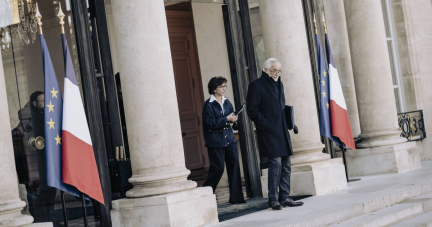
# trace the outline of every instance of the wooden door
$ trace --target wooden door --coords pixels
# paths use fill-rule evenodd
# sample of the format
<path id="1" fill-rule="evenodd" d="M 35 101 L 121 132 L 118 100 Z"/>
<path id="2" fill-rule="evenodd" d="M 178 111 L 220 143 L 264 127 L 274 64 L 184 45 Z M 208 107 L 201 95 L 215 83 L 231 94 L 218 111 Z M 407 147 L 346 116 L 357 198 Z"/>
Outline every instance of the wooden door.
<path id="1" fill-rule="evenodd" d="M 203 139 L 202 122 L 202 110 L 204 101 L 202 87 L 196 44 L 192 12 L 190 11 L 181 11 L 167 10 L 166 12 L 174 73 L 179 110 L 185 157 L 186 167 L 191 170 L 209 167 L 208 156 Z"/>

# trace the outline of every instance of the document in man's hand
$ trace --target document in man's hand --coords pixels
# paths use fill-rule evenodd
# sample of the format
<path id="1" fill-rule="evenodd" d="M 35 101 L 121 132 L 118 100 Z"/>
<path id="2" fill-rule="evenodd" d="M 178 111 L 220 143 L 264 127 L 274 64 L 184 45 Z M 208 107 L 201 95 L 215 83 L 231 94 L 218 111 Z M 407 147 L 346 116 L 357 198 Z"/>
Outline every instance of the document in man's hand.
<path id="1" fill-rule="evenodd" d="M 286 105 L 285 108 L 285 115 L 287 123 L 288 129 L 291 130 L 295 127 L 294 120 L 294 110 L 293 106 Z"/>

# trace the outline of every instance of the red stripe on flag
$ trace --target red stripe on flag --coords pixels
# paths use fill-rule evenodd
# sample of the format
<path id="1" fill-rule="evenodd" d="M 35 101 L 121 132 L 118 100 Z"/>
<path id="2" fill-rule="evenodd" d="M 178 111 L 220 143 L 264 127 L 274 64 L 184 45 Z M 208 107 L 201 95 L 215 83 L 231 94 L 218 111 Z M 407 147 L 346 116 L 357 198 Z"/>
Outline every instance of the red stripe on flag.
<path id="1" fill-rule="evenodd" d="M 86 143 L 67 131 L 63 130 L 62 133 L 62 151 L 63 182 L 76 187 L 80 191 L 104 205 L 104 200 L 95 159 L 92 146 Z"/>
<path id="2" fill-rule="evenodd" d="M 355 144 L 353 138 L 350 122 L 347 110 L 340 107 L 334 100 L 330 100 L 330 107 L 331 123 L 332 135 L 338 137 L 346 146 L 352 148 L 350 149 L 356 150 L 355 148 Z"/>

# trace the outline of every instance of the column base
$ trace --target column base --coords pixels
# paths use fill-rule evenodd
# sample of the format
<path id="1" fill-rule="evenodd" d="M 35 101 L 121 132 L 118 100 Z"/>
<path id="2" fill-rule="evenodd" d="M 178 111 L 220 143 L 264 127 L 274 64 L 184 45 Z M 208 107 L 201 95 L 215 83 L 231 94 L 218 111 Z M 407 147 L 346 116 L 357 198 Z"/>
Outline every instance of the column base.
<path id="1" fill-rule="evenodd" d="M 18 200 L 7 202 L 9 203 L 0 204 L 0 227 L 16 227 L 27 226 L 31 224 L 34 220 L 32 216 L 28 215 L 24 215 L 22 214 L 21 213 L 22 208 L 26 205 L 24 201 L 17 199 Z"/>
<path id="2" fill-rule="evenodd" d="M 290 196 L 315 195 L 313 196 L 327 194 L 333 192 L 338 191 L 347 187 L 347 184 L 344 167 L 342 159 L 336 158 L 338 159 L 331 159 L 324 161 L 292 166 L 291 181 L 291 189 Z M 268 199 L 268 170 L 265 169 L 261 178 L 263 197 Z"/>
<path id="3" fill-rule="evenodd" d="M 190 190 L 156 196 L 140 198 L 132 198 L 117 200 L 112 202 L 112 209 L 111 213 L 112 219 L 112 223 L 114 227 L 134 227 L 138 226 L 145 227 L 164 226 L 179 227 L 188 226 L 192 227 L 197 226 L 202 226 L 217 223 L 218 221 L 216 198 L 212 191 L 211 187 L 201 187 Z"/>
<path id="4" fill-rule="evenodd" d="M 347 167 L 349 176 L 361 176 L 381 174 L 398 173 L 416 169 L 421 167 L 420 156 L 416 148 L 416 142 L 407 142 L 394 145 L 377 147 L 362 149 L 357 149 L 357 151 L 348 150 L 346 154 L 347 162 Z"/>
<path id="5" fill-rule="evenodd" d="M 45 222 L 47 223 L 34 223 L 27 227 L 53 227 L 53 223 L 49 222 Z"/>

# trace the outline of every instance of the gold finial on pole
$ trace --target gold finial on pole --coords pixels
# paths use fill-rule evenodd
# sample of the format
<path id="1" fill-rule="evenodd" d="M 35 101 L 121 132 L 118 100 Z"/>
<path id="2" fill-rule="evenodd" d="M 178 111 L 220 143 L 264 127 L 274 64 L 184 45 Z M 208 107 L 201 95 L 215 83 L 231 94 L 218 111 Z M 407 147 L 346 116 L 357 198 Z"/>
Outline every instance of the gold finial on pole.
<path id="1" fill-rule="evenodd" d="M 322 13 L 323 17 L 323 25 L 325 33 L 327 34 L 327 29 L 325 17 L 324 13 Z"/>
<path id="2" fill-rule="evenodd" d="M 315 34 L 318 34 L 317 21 L 316 22 L 315 12 L 314 15 L 314 22 L 313 20 L 315 27 Z"/>
<path id="3" fill-rule="evenodd" d="M 59 22 L 61 26 L 61 33 L 63 34 L 65 33 L 64 28 L 64 23 L 65 25 L 64 19 L 65 15 L 62 10 L 60 1 L 59 3 L 59 10 L 57 16 L 60 20 L 60 22 Z"/>
<path id="4" fill-rule="evenodd" d="M 38 22 L 39 30 L 39 31 L 41 35 L 43 34 L 42 29 L 42 24 L 41 20 L 42 16 L 39 11 L 37 2 L 36 5 L 36 14 L 35 16 Z"/>

